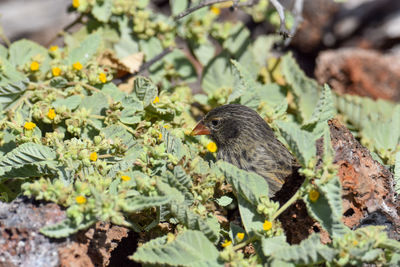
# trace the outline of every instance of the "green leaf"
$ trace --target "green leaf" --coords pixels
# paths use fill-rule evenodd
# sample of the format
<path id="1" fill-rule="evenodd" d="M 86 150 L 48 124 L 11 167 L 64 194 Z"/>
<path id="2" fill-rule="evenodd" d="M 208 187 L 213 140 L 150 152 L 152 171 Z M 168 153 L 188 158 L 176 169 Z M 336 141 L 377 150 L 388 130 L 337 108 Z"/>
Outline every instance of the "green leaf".
<path id="1" fill-rule="evenodd" d="M 151 104 L 152 104 L 158 94 L 158 90 L 156 86 L 148 79 L 144 77 L 137 77 L 134 82 L 134 91 L 136 95 L 139 100 L 143 101 L 143 106 L 146 107 Z"/>
<path id="2" fill-rule="evenodd" d="M 164 173 L 162 177 L 164 182 L 171 186 L 171 187 L 177 189 L 183 196 L 184 194 L 184 199 L 185 199 L 183 203 L 186 205 L 190 205 L 192 204 L 194 200 L 194 196 L 193 195 L 189 189 L 191 188 L 192 184 L 190 177 L 185 174 L 181 166 L 176 166 L 174 170 L 175 174 L 177 169 L 181 169 L 180 173 L 178 173 L 178 176 L 168 171 Z M 185 180 L 190 179 L 190 183 L 189 183 Z"/>
<path id="3" fill-rule="evenodd" d="M 240 97 L 247 92 L 254 92 L 254 90 L 256 90 L 261 86 L 255 80 L 252 74 L 247 71 L 240 63 L 234 60 L 231 60 L 232 63 L 234 67 L 233 70 L 233 74 L 235 78 L 234 83 L 232 94 L 228 97 L 228 102 L 231 102 L 235 100 Z"/>
<path id="4" fill-rule="evenodd" d="M 220 88 L 224 87 L 225 88 L 234 88 L 234 77 L 232 73 L 231 66 L 229 59 L 229 54 L 225 51 L 224 51 L 215 57 L 205 66 L 202 79 L 202 88 L 207 94 L 211 95 Z"/>
<path id="5" fill-rule="evenodd" d="M 26 64 L 30 64 L 34 59 L 40 63 L 40 72 L 47 72 L 50 68 L 49 62 L 50 58 L 46 49 L 38 44 L 28 40 L 20 40 L 15 42 L 10 46 L 9 51 L 9 60 L 15 67 L 19 66 L 21 67 Z"/>
<path id="6" fill-rule="evenodd" d="M 93 6 L 92 13 L 94 17 L 98 20 L 102 22 L 108 22 L 108 21 L 112 14 L 112 0 L 103 0 L 102 2 L 98 2 Z"/>
<path id="7" fill-rule="evenodd" d="M 257 205 L 261 196 L 268 196 L 268 184 L 264 178 L 253 172 L 248 172 L 244 170 L 240 169 L 233 165 L 227 162 L 222 161 L 218 161 L 217 164 L 220 169 L 224 174 L 228 183 L 232 185 L 235 193 L 242 196 L 246 200 L 253 205 Z"/>
<path id="8" fill-rule="evenodd" d="M 251 50 L 254 56 L 255 61 L 256 61 L 259 66 L 267 66 L 267 63 L 268 59 L 271 55 L 271 50 L 273 46 L 273 44 L 282 39 L 279 35 L 259 35 L 253 44 Z"/>
<path id="9" fill-rule="evenodd" d="M 299 125 L 293 122 L 275 121 L 280 129 L 283 136 L 287 142 L 291 150 L 302 165 L 306 167 L 309 163 L 312 158 L 316 156 L 315 138 L 312 133 L 300 129 Z"/>
<path id="10" fill-rule="evenodd" d="M 186 226 L 189 229 L 195 230 L 199 230 L 211 241 L 216 243 L 219 239 L 219 229 L 215 229 L 215 227 L 206 220 L 202 218 L 198 215 L 190 210 L 187 205 L 181 204 L 170 204 L 170 210 L 171 214 L 182 224 Z"/>
<path id="11" fill-rule="evenodd" d="M 238 56 L 244 53 L 244 52 L 250 44 L 251 43 L 250 32 L 246 26 L 240 22 L 238 22 L 230 29 L 229 36 L 224 42 L 223 44 L 223 48 L 227 50 L 233 55 Z"/>
<path id="12" fill-rule="evenodd" d="M 12 150 L 0 159 L 0 176 L 8 178 L 21 177 L 37 177 L 41 176 L 45 174 L 51 174 L 56 172 L 55 168 L 57 163 L 56 158 L 56 153 L 49 147 L 33 143 L 25 143 Z"/>
<path id="13" fill-rule="evenodd" d="M 167 242 L 167 238 L 165 237 L 154 239 L 140 246 L 132 257 L 134 261 L 146 264 L 163 265 L 199 267 L 202 266 L 223 266 L 223 264 L 218 262 L 218 258 L 219 254 L 218 251 L 212 243 L 206 238 L 202 232 L 188 230 L 183 233 L 178 235 L 175 240 Z"/>
<path id="14" fill-rule="evenodd" d="M 204 66 L 206 66 L 214 56 L 216 51 L 216 49 L 215 47 L 207 38 L 205 43 L 198 44 L 196 43 L 188 43 L 190 44 L 194 54 L 200 63 Z"/>
<path id="15" fill-rule="evenodd" d="M 4 85 L 0 85 L 0 104 L 2 108 L 3 109 L 10 105 L 13 102 L 19 97 L 26 91 L 28 81 L 26 80 L 22 80 L 17 82 Z"/>
<path id="16" fill-rule="evenodd" d="M 163 128 L 161 128 L 162 138 L 163 142 L 165 142 L 167 152 L 172 154 L 177 157 L 178 162 L 186 153 L 183 144 L 181 140 L 170 133 L 167 129 Z"/>
<path id="17" fill-rule="evenodd" d="M 316 81 L 307 77 L 299 67 L 292 55 L 289 53 L 282 58 L 282 71 L 285 77 L 287 82 L 291 87 L 296 98 L 296 101 L 303 121 L 308 121 L 311 117 L 319 98 L 319 87 Z"/>
<path id="18" fill-rule="evenodd" d="M 68 83 L 68 82 L 65 78 L 61 77 L 55 77 L 50 80 L 50 86 L 52 87 L 59 88 L 63 88 L 67 87 Z"/>
<path id="19" fill-rule="evenodd" d="M 340 182 L 337 175 L 325 184 L 319 186 L 320 194 L 319 198 L 314 202 L 310 201 L 308 197 L 304 199 L 306 203 L 307 208 L 311 215 L 313 217 L 320 222 L 323 228 L 328 231 L 333 238 L 342 236 L 350 230 L 343 224 L 342 219 L 343 208 L 342 207 L 341 187 Z"/>
<path id="20" fill-rule="evenodd" d="M 87 96 L 83 98 L 79 108 L 85 108 L 90 111 L 91 114 L 96 115 L 102 115 L 102 113 L 109 107 L 107 97 L 103 93 L 97 92 L 91 96 Z"/>
<path id="21" fill-rule="evenodd" d="M 311 131 L 314 135 L 317 140 L 323 134 L 324 130 L 327 126 L 327 121 L 332 118 L 336 115 L 336 108 L 335 108 L 331 90 L 329 86 L 325 83 L 322 93 L 315 109 L 309 121 L 303 125 L 303 129 Z"/>
<path id="22" fill-rule="evenodd" d="M 59 98 L 55 100 L 52 104 L 52 107 L 56 108 L 64 106 L 68 108 L 68 109 L 72 111 L 74 110 L 81 104 L 82 98 L 80 95 L 73 95 L 63 99 L 65 98 Z"/>
<path id="23" fill-rule="evenodd" d="M 76 223 L 73 219 L 69 218 L 66 219 L 56 224 L 52 225 L 46 226 L 40 229 L 40 232 L 45 235 L 52 238 L 59 238 L 68 237 L 68 236 L 77 232 L 80 230 L 86 229 L 96 222 L 97 221 L 93 218 L 84 222 L 83 222 L 78 225 Z"/>
<path id="24" fill-rule="evenodd" d="M 257 205 L 255 205 L 246 200 L 243 196 L 238 194 L 237 197 L 240 215 L 243 225 L 246 230 L 247 233 L 252 234 L 256 232 L 264 231 L 263 230 L 263 224 L 265 221 L 265 216 L 258 213 L 257 210 Z"/>
<path id="25" fill-rule="evenodd" d="M 160 206 L 166 204 L 171 200 L 168 196 L 147 196 L 137 195 L 139 196 L 134 196 L 130 198 L 126 198 L 122 205 L 121 203 L 122 209 L 126 212 L 134 212 L 149 208 L 154 207 Z"/>
<path id="26" fill-rule="evenodd" d="M 128 149 L 132 147 L 136 144 L 136 140 L 135 139 L 124 127 L 120 125 L 113 124 L 103 129 L 102 130 L 103 135 L 104 133 L 105 138 L 112 140 L 113 140 L 115 143 L 118 138 L 122 141 L 122 145 L 123 145 Z"/>
<path id="27" fill-rule="evenodd" d="M 171 12 L 173 16 L 174 16 L 184 11 L 188 6 L 188 0 L 170 0 L 169 3 L 170 1 Z"/>
<path id="28" fill-rule="evenodd" d="M 272 259 L 276 259 L 281 260 L 287 262 L 292 262 L 296 264 L 309 265 L 321 263 L 325 261 L 332 261 L 336 255 L 337 252 L 333 249 L 321 243 L 319 235 L 313 233 L 310 237 L 302 241 L 299 245 L 295 245 L 289 246 L 285 241 L 283 236 L 262 239 L 262 245 L 263 251 L 266 256 L 270 256 Z"/>
<path id="29" fill-rule="evenodd" d="M 217 199 L 215 199 L 215 202 L 220 206 L 225 207 L 231 204 L 233 200 L 231 197 L 225 196 L 223 196 Z"/>
<path id="30" fill-rule="evenodd" d="M 126 16 L 122 16 L 124 17 L 118 19 L 119 30 L 120 32 L 120 36 L 119 40 L 114 46 L 115 51 L 119 59 L 120 58 L 121 59 L 128 56 L 139 52 L 139 44 L 137 40 L 132 36 L 132 27 L 129 26 L 129 20 Z"/>
<path id="31" fill-rule="evenodd" d="M 68 56 L 66 62 L 67 65 L 71 65 L 77 62 L 79 62 L 83 65 L 87 63 L 96 53 L 102 41 L 101 37 L 99 33 L 93 33 L 86 37 L 84 41 L 80 44 L 80 46 L 75 48 L 70 51 Z"/>

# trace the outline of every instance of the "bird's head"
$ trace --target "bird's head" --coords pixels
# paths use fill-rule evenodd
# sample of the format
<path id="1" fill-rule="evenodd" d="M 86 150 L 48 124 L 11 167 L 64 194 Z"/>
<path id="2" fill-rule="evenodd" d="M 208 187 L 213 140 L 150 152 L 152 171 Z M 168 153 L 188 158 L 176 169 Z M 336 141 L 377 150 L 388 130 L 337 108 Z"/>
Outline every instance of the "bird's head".
<path id="1" fill-rule="evenodd" d="M 192 135 L 209 135 L 216 142 L 218 147 L 234 145 L 246 145 L 246 142 L 257 141 L 265 136 L 266 132 L 271 130 L 264 120 L 259 116 L 257 112 L 245 106 L 238 104 L 228 104 L 216 108 L 210 111 L 196 126 L 192 131 Z"/>

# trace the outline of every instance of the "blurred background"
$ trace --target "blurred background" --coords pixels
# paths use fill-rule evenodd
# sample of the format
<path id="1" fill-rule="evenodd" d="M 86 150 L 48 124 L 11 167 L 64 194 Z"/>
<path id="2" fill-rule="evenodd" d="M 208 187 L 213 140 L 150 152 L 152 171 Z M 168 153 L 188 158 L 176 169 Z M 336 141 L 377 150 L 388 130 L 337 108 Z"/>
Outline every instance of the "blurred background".
<path id="1" fill-rule="evenodd" d="M 322 0 L 305 0 L 302 14 L 304 19 L 287 50 L 292 50 L 300 65 L 309 76 L 315 78 L 321 83 L 328 82 L 337 91 L 343 93 L 351 93 L 370 97 L 375 99 L 380 98 L 396 101 L 400 101 L 400 0 L 350 0 L 344 1 Z M 76 14 L 64 12 L 71 6 L 71 0 L 0 0 L 0 25 L 5 36 L 11 41 L 27 38 L 46 46 L 53 44 L 62 45 L 62 38 L 55 39 L 57 33 L 76 19 Z M 273 32 L 277 29 L 267 22 L 257 23 L 253 22 L 250 16 L 239 10 L 233 12 L 226 8 L 221 14 L 220 20 L 242 20 L 251 30 L 253 37 L 260 34 Z M 169 0 L 154 0 L 151 1 L 153 8 L 168 14 L 169 10 Z M 289 8 L 294 4 L 294 0 L 280 0 L 282 4 Z"/>

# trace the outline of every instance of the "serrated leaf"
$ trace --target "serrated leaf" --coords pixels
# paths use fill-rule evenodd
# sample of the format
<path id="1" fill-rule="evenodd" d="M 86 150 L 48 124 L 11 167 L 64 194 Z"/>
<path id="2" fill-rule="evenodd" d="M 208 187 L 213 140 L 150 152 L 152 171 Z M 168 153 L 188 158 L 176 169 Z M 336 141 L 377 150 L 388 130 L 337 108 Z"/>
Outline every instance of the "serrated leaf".
<path id="1" fill-rule="evenodd" d="M 257 205 L 252 204 L 241 195 L 237 195 L 239 210 L 243 225 L 246 230 L 247 233 L 252 234 L 255 232 L 258 232 L 263 231 L 263 224 L 265 221 L 265 216 L 257 212 Z"/>
<path id="2" fill-rule="evenodd" d="M 326 83 L 319 99 L 316 107 L 312 114 L 312 115 L 308 122 L 305 123 L 302 128 L 307 130 L 313 133 L 316 139 L 322 136 L 324 130 L 327 126 L 327 121 L 332 118 L 336 115 L 336 108 L 335 108 L 331 90 L 329 86 Z"/>
<path id="3" fill-rule="evenodd" d="M 231 197 L 225 196 L 223 196 L 217 199 L 215 199 L 215 202 L 220 206 L 225 207 L 231 204 L 233 200 Z"/>
<path id="4" fill-rule="evenodd" d="M 47 72 L 50 68 L 49 64 L 50 58 L 46 49 L 38 44 L 31 41 L 23 39 L 12 43 L 9 49 L 9 61 L 15 66 L 22 66 L 26 64 L 30 64 L 33 60 L 39 61 L 40 67 L 40 72 Z"/>
<path id="5" fill-rule="evenodd" d="M 188 0 L 170 0 L 171 14 L 174 16 L 185 10 L 188 6 Z"/>
<path id="6" fill-rule="evenodd" d="M 154 207 L 160 206 L 166 204 L 171 200 L 168 196 L 145 196 L 139 195 L 130 198 L 126 198 L 124 202 L 121 205 L 122 209 L 126 212 L 134 212 L 149 208 Z"/>
<path id="7" fill-rule="evenodd" d="M 305 200 L 307 208 L 313 218 L 320 222 L 323 228 L 328 231 L 333 238 L 342 236 L 350 230 L 343 224 L 342 219 L 342 212 L 343 214 L 341 191 L 341 187 L 339 179 L 336 176 L 324 184 L 318 187 L 321 193 L 318 199 L 314 202 L 310 201 L 308 197 Z"/>
<path id="8" fill-rule="evenodd" d="M 178 161 L 186 154 L 183 144 L 181 140 L 170 133 L 167 129 L 163 128 L 161 128 L 162 138 L 163 142 L 165 142 L 167 152 L 172 154 L 177 157 Z"/>
<path id="9" fill-rule="evenodd" d="M 96 92 L 98 93 L 92 94 L 94 95 L 84 97 L 81 102 L 79 108 L 85 108 L 90 111 L 91 114 L 96 115 L 102 115 L 102 114 L 106 109 L 109 105 L 108 104 L 107 96 L 102 93 Z"/>
<path id="10" fill-rule="evenodd" d="M 179 182 L 181 184 L 188 189 L 191 189 L 193 185 L 192 179 L 191 178 L 182 167 L 183 166 L 177 165 L 174 169 L 174 174 L 176 178 Z"/>
<path id="11" fill-rule="evenodd" d="M 188 43 L 190 44 L 194 54 L 200 63 L 204 66 L 206 66 L 214 56 L 216 51 L 216 49 L 214 45 L 213 45 L 207 38 L 205 43 L 197 44 L 198 43 L 194 44 Z"/>
<path id="12" fill-rule="evenodd" d="M 85 38 L 85 40 L 79 45 L 80 46 L 75 48 L 70 51 L 66 60 L 66 65 L 71 65 L 77 62 L 79 62 L 83 65 L 87 63 L 95 54 L 100 46 L 100 45 L 102 41 L 101 37 L 99 33 L 94 33 L 89 35 Z"/>
<path id="13" fill-rule="evenodd" d="M 128 149 L 132 147 L 136 144 L 136 140 L 135 139 L 124 127 L 120 125 L 113 124 L 109 126 L 102 129 L 102 132 L 107 139 L 116 140 L 117 138 L 122 140 L 122 144 Z"/>
<path id="14" fill-rule="evenodd" d="M 112 0 L 103 0 L 103 1 L 99 3 L 99 2 L 94 5 L 92 11 L 93 16 L 98 20 L 102 22 L 108 22 L 108 21 L 112 14 Z"/>
<path id="15" fill-rule="evenodd" d="M 280 129 L 283 136 L 287 142 L 291 150 L 299 161 L 303 166 L 308 166 L 309 161 L 316 155 L 315 139 L 312 133 L 310 133 L 301 129 L 298 124 L 291 122 L 275 121 Z"/>
<path id="16" fill-rule="evenodd" d="M 173 188 L 177 189 L 184 197 L 184 199 L 185 199 L 183 203 L 186 205 L 190 205 L 192 204 L 194 200 L 194 196 L 193 195 L 189 189 L 191 188 L 191 180 L 190 183 L 183 184 L 182 182 L 188 178 L 190 179 L 190 177 L 185 174 L 187 176 L 182 176 L 178 177 L 174 174 L 168 171 L 164 173 L 162 177 L 163 181 L 169 185 Z M 181 168 L 180 166 L 176 166 L 175 169 L 180 167 Z M 184 173 L 183 169 L 182 170 Z"/>
<path id="17" fill-rule="evenodd" d="M 3 85 L 0 85 L 0 105 L 4 108 L 11 104 L 13 102 L 26 91 L 28 80 L 22 80 L 16 82 Z"/>
<path id="18" fill-rule="evenodd" d="M 183 204 L 170 204 L 170 210 L 171 214 L 182 224 L 186 226 L 189 229 L 196 230 L 200 230 L 210 241 L 215 242 L 219 240 L 219 229 L 215 229 L 209 222 L 193 212 L 187 206 Z"/>
<path id="19" fill-rule="evenodd" d="M 233 88 L 234 84 L 234 77 L 232 73 L 231 66 L 229 59 L 230 59 L 229 55 L 225 50 L 217 56 L 212 59 L 205 67 L 203 72 L 202 83 L 202 88 L 207 94 L 212 95 L 214 92 L 223 87 L 226 88 Z"/>
<path id="20" fill-rule="evenodd" d="M 40 229 L 40 232 L 45 235 L 52 238 L 61 238 L 66 237 L 79 231 L 85 229 L 89 227 L 97 221 L 94 218 L 90 220 L 87 220 L 78 225 L 72 219 L 68 218 L 56 224 L 52 225 L 46 226 Z"/>
<path id="21" fill-rule="evenodd" d="M 218 251 L 212 243 L 206 238 L 202 232 L 189 230 L 177 236 L 175 240 L 168 242 L 166 237 L 157 238 L 140 246 L 132 257 L 133 260 L 137 262 L 158 265 L 187 266 L 193 267 L 208 266 L 223 266 L 223 264 L 218 262 L 218 258 L 219 254 Z"/>
<path id="22" fill-rule="evenodd" d="M 59 98 L 55 100 L 52 104 L 52 107 L 57 108 L 64 106 L 68 108 L 68 109 L 72 111 L 74 110 L 81 104 L 82 98 L 80 95 L 73 95 L 66 98 Z"/>
<path id="23" fill-rule="evenodd" d="M 155 99 L 158 94 L 158 90 L 156 86 L 148 79 L 144 77 L 137 77 L 134 82 L 134 91 L 136 95 L 139 100 L 143 101 L 143 106 L 146 107 L 152 103 Z"/>
<path id="24" fill-rule="evenodd" d="M 304 73 L 299 67 L 292 55 L 289 53 L 282 58 L 282 71 L 285 77 L 287 82 L 291 87 L 296 98 L 296 101 L 298 105 L 298 109 L 301 114 L 303 121 L 308 121 L 311 117 L 319 98 L 319 87 L 316 81 L 307 77 Z"/>
<path id="25" fill-rule="evenodd" d="M 228 183 L 232 185 L 236 194 L 242 196 L 246 200 L 253 205 L 257 205 L 261 196 L 268 196 L 268 184 L 264 178 L 253 172 L 248 172 L 244 170 L 240 169 L 233 165 L 227 162 L 222 161 L 218 161 L 217 164 L 220 169 L 224 174 Z"/>
<path id="26" fill-rule="evenodd" d="M 233 70 L 234 79 L 235 77 L 234 84 L 232 93 L 228 98 L 228 102 L 231 102 L 242 96 L 247 90 L 247 93 L 252 92 L 261 86 L 255 80 L 252 74 L 251 74 L 238 62 L 234 60 L 230 60 L 234 67 Z"/>
<path id="27" fill-rule="evenodd" d="M 5 177 L 9 178 L 16 177 L 38 177 L 43 175 L 52 173 L 56 171 L 55 169 L 57 162 L 55 161 L 56 157 L 56 153 L 49 147 L 33 143 L 25 143 L 12 150 L 0 159 L 0 173 L 1 177 Z"/>
<path id="28" fill-rule="evenodd" d="M 242 54 L 247 48 L 250 44 L 251 43 L 250 32 L 246 26 L 240 22 L 237 22 L 230 30 L 229 35 L 227 39 L 225 40 L 223 44 L 223 48 L 227 50 L 233 55 L 238 56 Z"/>
<path id="29" fill-rule="evenodd" d="M 68 82 L 65 78 L 61 77 L 55 77 L 50 80 L 50 86 L 57 88 L 63 88 L 67 87 L 68 83 Z"/>
<path id="30" fill-rule="evenodd" d="M 321 243 L 319 235 L 313 233 L 310 237 L 304 240 L 298 245 L 294 245 L 290 246 L 284 241 L 284 237 L 262 238 L 262 246 L 264 254 L 270 256 L 271 258 L 280 260 L 288 262 L 292 262 L 296 264 L 300 264 L 309 265 L 321 263 L 325 261 L 332 261 L 335 256 L 337 252 L 333 249 Z"/>

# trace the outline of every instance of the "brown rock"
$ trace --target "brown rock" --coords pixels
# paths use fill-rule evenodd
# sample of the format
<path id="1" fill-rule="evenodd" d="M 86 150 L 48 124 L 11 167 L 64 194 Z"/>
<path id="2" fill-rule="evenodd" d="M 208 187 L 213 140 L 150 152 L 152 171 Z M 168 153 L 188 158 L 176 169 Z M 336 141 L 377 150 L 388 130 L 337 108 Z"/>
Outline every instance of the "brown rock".
<path id="1" fill-rule="evenodd" d="M 353 94 L 370 97 L 374 99 L 378 98 L 395 101 L 400 101 L 400 56 L 396 55 L 385 55 L 374 51 L 355 48 L 346 48 L 333 51 L 333 50 L 322 52 L 317 59 L 317 66 L 315 72 L 315 76 L 319 83 L 328 83 L 336 92 Z"/>

